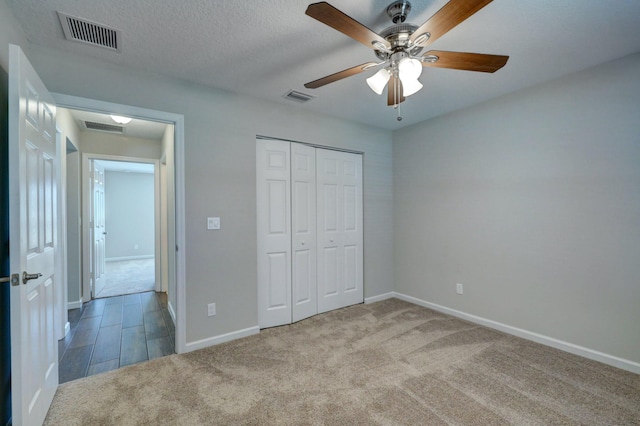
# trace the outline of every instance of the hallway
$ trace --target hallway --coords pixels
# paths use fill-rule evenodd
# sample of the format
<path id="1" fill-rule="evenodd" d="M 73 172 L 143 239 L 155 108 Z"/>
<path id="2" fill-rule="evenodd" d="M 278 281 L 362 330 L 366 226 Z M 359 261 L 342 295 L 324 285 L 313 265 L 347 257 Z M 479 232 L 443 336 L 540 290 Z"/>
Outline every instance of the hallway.
<path id="1" fill-rule="evenodd" d="M 146 292 L 155 290 L 155 260 L 151 258 L 149 259 L 128 260 L 120 261 L 109 261 L 105 263 L 105 272 L 101 279 L 104 280 L 104 286 L 95 297 L 102 298 L 129 294 Z"/>
<path id="2" fill-rule="evenodd" d="M 59 384 L 80 378 L 112 370 L 129 365 L 169 355 L 174 353 L 175 328 L 167 307 L 167 293 L 144 292 L 140 293 L 92 300 L 84 305 L 83 309 L 69 310 L 70 331 L 64 339 L 59 341 Z"/>

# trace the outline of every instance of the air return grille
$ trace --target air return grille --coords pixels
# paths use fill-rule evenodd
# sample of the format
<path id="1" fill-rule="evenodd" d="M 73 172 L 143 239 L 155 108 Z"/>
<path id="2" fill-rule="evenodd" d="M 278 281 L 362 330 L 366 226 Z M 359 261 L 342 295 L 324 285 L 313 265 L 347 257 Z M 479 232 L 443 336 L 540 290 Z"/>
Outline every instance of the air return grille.
<path id="1" fill-rule="evenodd" d="M 291 90 L 284 95 L 284 99 L 288 99 L 296 102 L 303 103 L 313 99 L 313 96 L 300 92 L 293 90 Z"/>
<path id="2" fill-rule="evenodd" d="M 68 40 L 76 41 L 102 47 L 113 50 L 120 51 L 120 31 L 105 26 L 100 24 L 76 17 L 61 12 L 57 12 L 65 35 Z"/>
<path id="3" fill-rule="evenodd" d="M 123 126 L 107 124 L 88 121 L 84 122 L 86 129 L 102 131 L 106 132 L 124 134 L 124 128 Z"/>

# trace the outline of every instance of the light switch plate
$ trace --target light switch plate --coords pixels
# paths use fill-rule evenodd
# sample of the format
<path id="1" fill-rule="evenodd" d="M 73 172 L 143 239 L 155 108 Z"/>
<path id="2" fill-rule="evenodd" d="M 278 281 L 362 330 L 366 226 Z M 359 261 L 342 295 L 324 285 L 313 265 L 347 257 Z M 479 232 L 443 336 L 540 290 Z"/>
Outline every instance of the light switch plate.
<path id="1" fill-rule="evenodd" d="M 208 217 L 207 220 L 207 229 L 210 230 L 219 230 L 220 228 L 220 218 L 218 217 Z"/>

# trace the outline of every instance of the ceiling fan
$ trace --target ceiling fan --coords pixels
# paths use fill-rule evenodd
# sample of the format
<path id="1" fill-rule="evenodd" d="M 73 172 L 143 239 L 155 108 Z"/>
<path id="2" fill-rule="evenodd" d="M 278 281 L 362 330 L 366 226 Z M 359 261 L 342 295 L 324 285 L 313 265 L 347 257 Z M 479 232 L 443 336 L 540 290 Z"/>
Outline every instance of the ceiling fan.
<path id="1" fill-rule="evenodd" d="M 306 88 L 314 89 L 377 67 L 384 66 L 377 73 L 367 79 L 368 84 L 374 92 L 381 95 L 388 82 L 388 105 L 395 108 L 409 96 L 422 88 L 422 84 L 417 80 L 424 66 L 493 73 L 504 66 L 509 56 L 432 50 L 423 53 L 423 49 L 484 7 L 493 0 L 451 0 L 430 18 L 420 26 L 404 23 L 411 9 L 411 3 L 406 0 L 398 0 L 390 4 L 386 11 L 394 24 L 378 34 L 326 2 L 310 3 L 305 13 L 309 16 L 337 30 L 374 50 L 379 62 L 369 62 L 352 67 L 305 84 Z"/>

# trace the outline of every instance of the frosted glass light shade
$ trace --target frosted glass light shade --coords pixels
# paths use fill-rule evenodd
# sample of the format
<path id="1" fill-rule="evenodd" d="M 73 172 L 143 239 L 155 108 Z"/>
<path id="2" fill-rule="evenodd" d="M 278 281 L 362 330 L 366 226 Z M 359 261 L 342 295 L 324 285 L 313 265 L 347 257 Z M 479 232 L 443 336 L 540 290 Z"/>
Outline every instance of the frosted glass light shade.
<path id="1" fill-rule="evenodd" d="M 404 58 L 398 62 L 398 74 L 403 86 L 403 96 L 409 96 L 420 90 L 424 86 L 418 81 L 418 77 L 421 75 L 422 69 L 422 65 L 420 61 L 410 58 Z"/>
<path id="2" fill-rule="evenodd" d="M 417 79 L 408 79 L 404 78 L 406 79 L 401 79 L 403 87 L 403 95 L 406 97 L 411 95 L 419 91 L 423 86 Z"/>
<path id="3" fill-rule="evenodd" d="M 366 79 L 367 83 L 372 90 L 379 95 L 381 95 L 384 88 L 390 78 L 390 73 L 386 68 L 380 70 L 372 76 Z"/>
<path id="4" fill-rule="evenodd" d="M 115 115 L 110 115 L 110 116 L 114 121 L 115 122 L 119 124 L 127 124 L 132 121 L 132 118 Z"/>
<path id="5" fill-rule="evenodd" d="M 398 64 L 399 77 L 401 80 L 408 79 L 417 79 L 420 77 L 422 70 L 422 66 L 421 62 L 415 59 L 409 58 L 407 57 L 400 60 Z"/>

